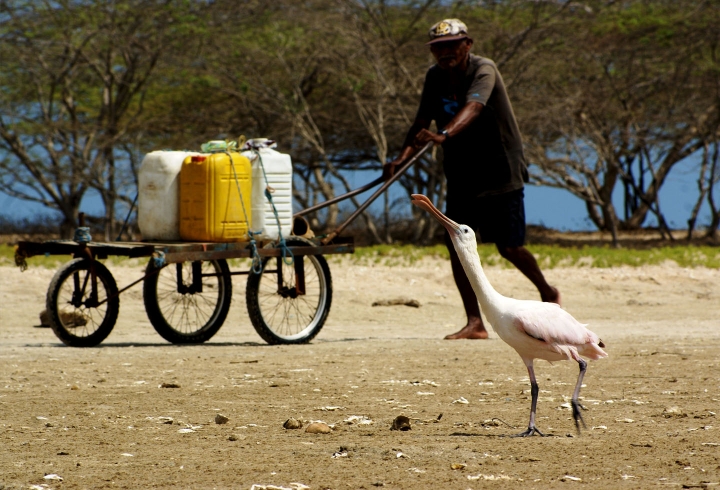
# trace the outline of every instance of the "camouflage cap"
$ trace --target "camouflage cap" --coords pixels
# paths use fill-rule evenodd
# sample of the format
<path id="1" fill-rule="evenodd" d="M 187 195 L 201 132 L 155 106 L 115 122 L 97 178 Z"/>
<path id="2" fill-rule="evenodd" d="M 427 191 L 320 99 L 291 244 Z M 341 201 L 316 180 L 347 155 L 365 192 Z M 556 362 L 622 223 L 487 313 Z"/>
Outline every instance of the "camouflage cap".
<path id="1" fill-rule="evenodd" d="M 445 19 L 435 24 L 430 28 L 429 33 L 430 41 L 426 44 L 428 45 L 436 43 L 464 39 L 469 37 L 467 27 L 463 22 L 458 19 Z"/>

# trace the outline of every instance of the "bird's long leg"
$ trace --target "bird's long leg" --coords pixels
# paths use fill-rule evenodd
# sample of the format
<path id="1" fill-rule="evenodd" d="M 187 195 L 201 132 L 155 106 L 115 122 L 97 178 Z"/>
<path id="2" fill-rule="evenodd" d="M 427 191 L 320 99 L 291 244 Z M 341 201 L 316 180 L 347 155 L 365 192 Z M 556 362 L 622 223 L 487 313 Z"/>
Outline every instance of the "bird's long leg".
<path id="1" fill-rule="evenodd" d="M 574 392 L 572 398 L 571 405 L 572 403 L 573 416 L 578 433 L 580 432 L 580 427 L 579 423 L 582 422 L 583 427 L 586 429 L 587 427 L 583 419 L 582 415 L 580 411 L 581 406 L 578 401 L 580 390 L 582 383 L 587 367 L 587 362 L 581 358 L 577 360 L 580 370 L 578 378 Z"/>
<path id="2" fill-rule="evenodd" d="M 527 430 L 513 437 L 528 437 L 537 434 L 543 437 L 546 435 L 539 431 L 535 425 L 536 409 L 539 391 L 539 387 L 536 381 L 533 365 L 533 361 L 529 359 L 526 363 L 531 384 L 531 407 L 529 424 Z"/>

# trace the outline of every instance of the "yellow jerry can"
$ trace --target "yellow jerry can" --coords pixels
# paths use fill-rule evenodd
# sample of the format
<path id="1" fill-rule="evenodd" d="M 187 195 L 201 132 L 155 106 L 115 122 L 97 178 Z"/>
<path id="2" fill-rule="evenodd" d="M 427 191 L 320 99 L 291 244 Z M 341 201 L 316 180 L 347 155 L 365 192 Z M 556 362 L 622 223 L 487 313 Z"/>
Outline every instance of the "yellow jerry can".
<path id="1" fill-rule="evenodd" d="M 249 240 L 248 230 L 251 226 L 251 205 L 252 201 L 251 164 L 248 158 L 236 152 L 228 152 L 188 156 L 184 161 L 180 173 L 179 209 L 181 239 L 186 241 L 233 242 Z"/>

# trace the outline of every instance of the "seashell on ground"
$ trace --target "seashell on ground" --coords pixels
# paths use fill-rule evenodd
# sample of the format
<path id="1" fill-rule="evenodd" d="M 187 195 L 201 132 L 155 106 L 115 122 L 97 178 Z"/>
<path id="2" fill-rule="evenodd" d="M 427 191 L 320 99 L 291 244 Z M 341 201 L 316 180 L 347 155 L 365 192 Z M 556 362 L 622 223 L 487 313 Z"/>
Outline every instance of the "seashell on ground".
<path id="1" fill-rule="evenodd" d="M 320 422 L 313 422 L 307 426 L 305 432 L 309 433 L 318 434 L 326 434 L 331 432 L 331 428 L 327 424 Z"/>
<path id="2" fill-rule="evenodd" d="M 411 430 L 410 419 L 406 416 L 400 415 L 395 418 L 392 423 L 391 430 L 397 430 L 404 431 Z"/>
<path id="3" fill-rule="evenodd" d="M 342 447 L 337 451 L 338 452 L 333 453 L 332 458 L 339 458 L 348 457 L 348 452 L 346 448 Z"/>
<path id="4" fill-rule="evenodd" d="M 567 481 L 572 481 L 581 482 L 582 480 L 581 478 L 572 476 L 570 475 L 566 475 L 559 480 L 564 482 Z"/>
<path id="5" fill-rule="evenodd" d="M 283 427 L 286 429 L 299 429 L 303 426 L 302 422 L 297 420 L 297 419 L 290 417 L 292 418 L 290 418 L 284 422 Z"/>
<path id="6" fill-rule="evenodd" d="M 369 425 L 373 423 L 373 421 L 367 417 L 365 416 L 358 416 L 354 415 L 349 417 L 342 422 L 344 422 L 350 425 L 356 424 L 357 425 Z"/>
<path id="7" fill-rule="evenodd" d="M 61 320 L 64 325 L 69 328 L 83 326 L 87 324 L 87 320 L 81 312 L 73 309 L 59 309 L 59 315 Z M 39 315 L 40 322 L 42 327 L 50 327 L 50 319 L 47 310 L 43 310 Z"/>
<path id="8" fill-rule="evenodd" d="M 663 417 L 668 418 L 682 418 L 687 417 L 687 414 L 680 408 L 676 406 L 671 406 L 664 409 L 662 413 Z"/>
<path id="9" fill-rule="evenodd" d="M 40 322 L 40 326 L 49 328 L 50 326 L 49 316 L 47 311 L 45 308 L 39 315 Z"/>
<path id="10" fill-rule="evenodd" d="M 372 304 L 373 307 L 380 306 L 391 306 L 402 305 L 417 308 L 421 306 L 420 302 L 414 299 L 402 298 L 396 298 L 394 299 L 386 299 L 374 301 Z"/>

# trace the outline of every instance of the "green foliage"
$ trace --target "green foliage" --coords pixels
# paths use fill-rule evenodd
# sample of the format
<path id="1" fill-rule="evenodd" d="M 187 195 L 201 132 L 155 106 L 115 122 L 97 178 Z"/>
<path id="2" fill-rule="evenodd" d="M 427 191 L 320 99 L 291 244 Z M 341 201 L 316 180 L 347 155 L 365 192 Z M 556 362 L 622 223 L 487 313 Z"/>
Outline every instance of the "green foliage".
<path id="1" fill-rule="evenodd" d="M 458 16 L 466 23 L 475 42 L 473 51 L 498 62 L 520 123 L 535 183 L 564 188 L 582 199 L 608 203 L 615 189 L 624 184 L 628 203 L 625 215 L 590 202 L 588 216 L 599 229 L 607 230 L 611 214 L 626 230 L 643 226 L 650 203 L 673 165 L 701 147 L 700 138 L 717 145 L 718 11 L 712 2 L 693 0 L 551 2 L 399 0 L 312 0 L 298 1 L 222 0 L 57 0 L 49 2 L 0 0 L 0 12 L 7 14 L 0 23 L 0 123 L 0 172 L 0 184 L 32 200 L 40 194 L 46 206 L 60 210 L 70 227 L 86 190 L 93 187 L 106 198 L 107 215 L 93 217 L 104 220 L 116 212 L 118 196 L 129 203 L 135 194 L 136 172 L 143 154 L 154 149 L 196 149 L 208 139 L 264 136 L 278 140 L 279 149 L 293 156 L 296 202 L 305 207 L 341 193 L 347 173 L 377 168 L 377 160 L 396 156 L 416 110 L 425 72 L 433 60 L 424 44 L 428 27 L 439 19 Z M 441 165 L 432 157 L 423 160 L 400 180 L 405 190 L 442 198 Z M 387 219 L 407 213 L 408 200 L 387 207 Z M 317 228 L 332 228 L 337 218 L 329 211 L 327 217 L 319 213 Z M 624 165 L 639 189 L 619 179 L 616 169 Z M 641 158 L 670 155 L 667 162 L 637 163 Z M 31 147 L 26 151 L 9 144 L 14 140 Z M 432 223 L 417 236 L 432 236 Z M 40 186 L 38 176 L 49 178 L 50 184 Z M 668 151 L 676 143 L 686 152 Z"/>
<path id="2" fill-rule="evenodd" d="M 605 268 L 628 266 L 635 267 L 673 263 L 681 267 L 705 267 L 715 269 L 720 269 L 720 248 L 708 246 L 669 246 L 647 249 L 614 248 L 607 246 L 562 247 L 553 245 L 530 245 L 526 247 L 532 252 L 543 270 L 559 267 L 582 267 Z M 409 245 L 380 245 L 358 248 L 350 260 L 359 265 L 413 265 L 425 258 L 449 258 L 447 250 L 443 245 L 424 247 Z M 484 265 L 511 268 L 511 264 L 500 257 L 494 245 L 483 245 L 478 246 L 478 253 Z M 327 257 L 332 261 L 337 259 Z"/>
<path id="3" fill-rule="evenodd" d="M 72 256 L 57 255 L 49 256 L 40 256 L 28 258 L 26 261 L 29 267 L 36 267 L 48 269 L 56 269 L 66 262 L 72 259 Z M 0 244 L 0 266 L 11 266 L 15 264 L 15 246 L 12 244 Z"/>
<path id="4" fill-rule="evenodd" d="M 672 263 L 684 268 L 705 267 L 720 270 L 720 248 L 708 246 L 669 246 L 647 249 L 612 248 L 607 246 L 562 247 L 554 245 L 528 245 L 528 249 L 532 252 L 543 270 L 561 267 L 582 267 L 605 268 L 626 266 L 635 267 Z M 415 265 L 427 258 L 449 260 L 449 254 L 444 245 L 427 246 L 401 245 L 379 245 L 367 247 L 358 247 L 353 255 L 331 255 L 325 256 L 331 264 L 347 260 L 356 265 L 408 266 Z M 483 265 L 511 268 L 511 264 L 500 257 L 494 245 L 484 244 L 477 248 Z M 71 256 L 38 256 L 27 259 L 28 266 L 53 269 L 70 260 Z M 106 260 L 110 265 L 144 267 L 148 258 L 130 259 L 120 257 L 111 257 Z M 9 266 L 14 264 L 14 245 L 0 245 L 0 266 Z M 231 268 L 239 270 L 248 270 L 251 266 L 249 259 L 230 259 Z"/>
<path id="5" fill-rule="evenodd" d="M 624 248 L 618 249 L 607 246 L 601 247 L 586 247 L 568 248 L 544 245 L 539 245 L 528 247 L 544 268 L 582 266 L 602 268 L 629 266 L 660 265 L 667 262 L 674 263 L 681 267 L 697 267 L 720 268 L 720 251 L 717 247 L 701 246 L 667 246 L 649 249 L 630 249 Z"/>

